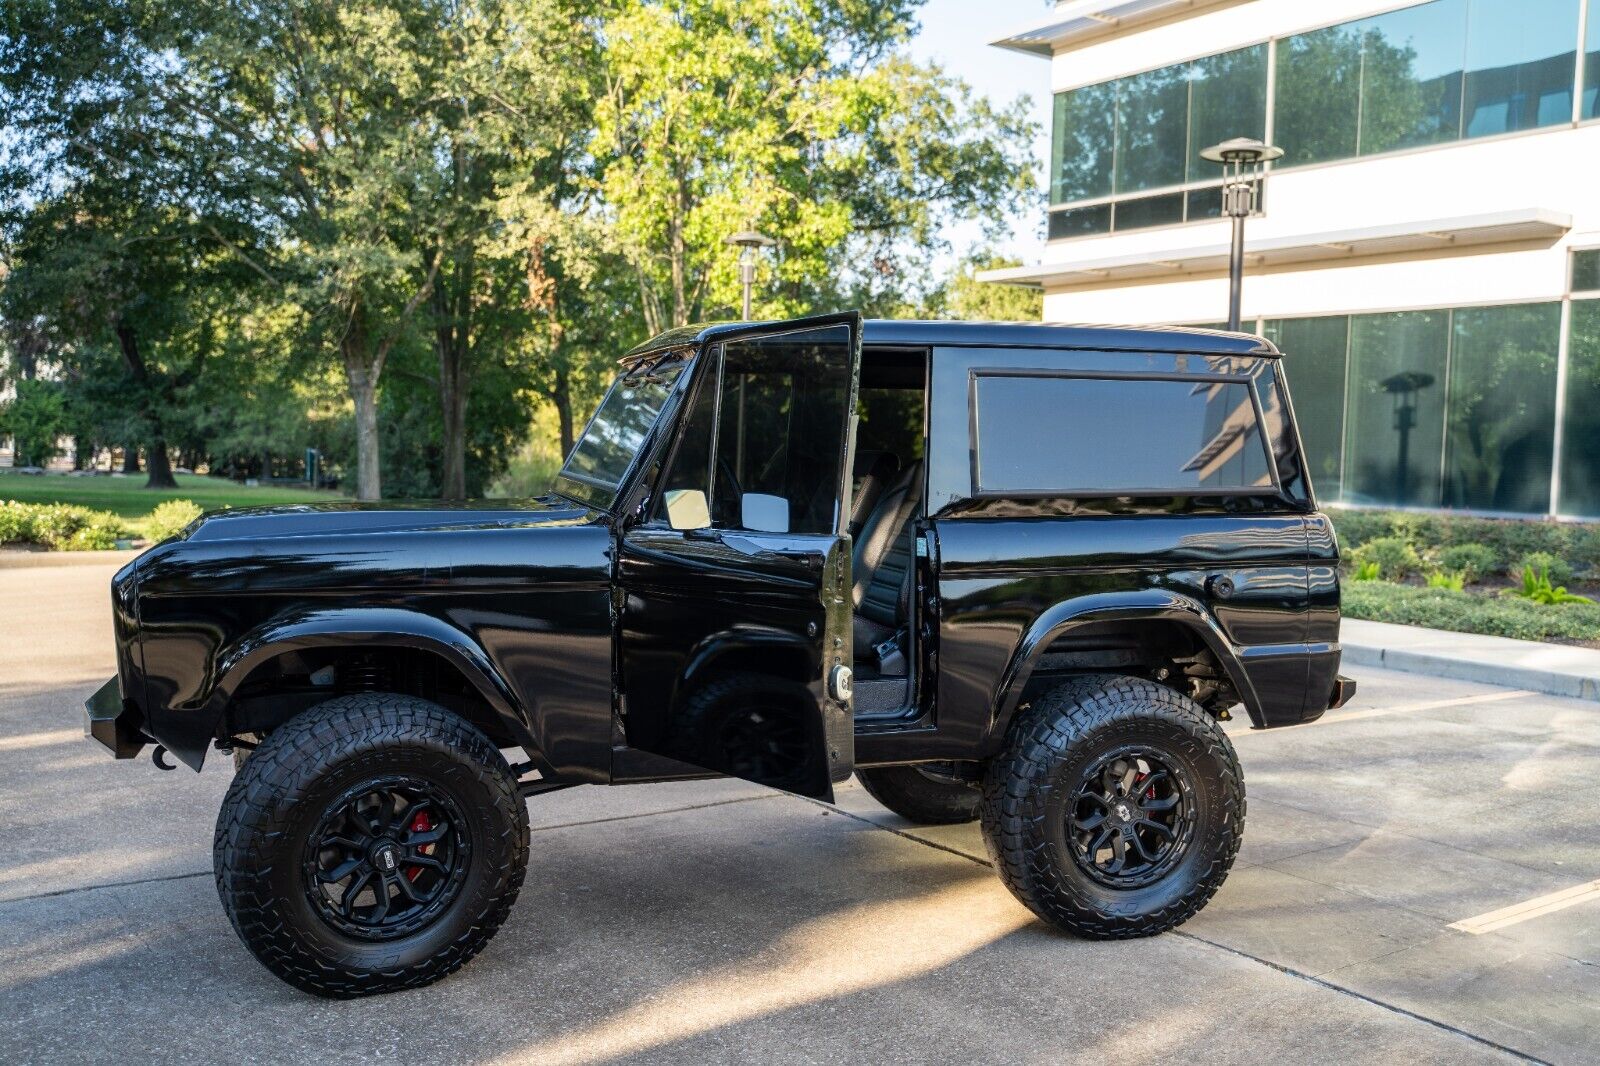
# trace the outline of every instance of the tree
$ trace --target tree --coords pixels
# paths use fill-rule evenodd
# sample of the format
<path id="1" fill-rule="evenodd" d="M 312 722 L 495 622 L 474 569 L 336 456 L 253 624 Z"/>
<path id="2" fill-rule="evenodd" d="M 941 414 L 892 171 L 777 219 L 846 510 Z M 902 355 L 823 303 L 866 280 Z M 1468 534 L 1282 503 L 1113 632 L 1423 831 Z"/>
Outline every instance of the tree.
<path id="1" fill-rule="evenodd" d="M 607 21 L 604 35 L 605 95 L 596 114 L 600 183 L 613 231 L 637 281 L 646 328 L 653 332 L 737 308 L 739 290 L 734 257 L 722 241 L 736 230 L 758 227 L 782 242 L 776 286 L 763 287 L 762 314 L 777 316 L 840 303 L 893 299 L 914 282 L 901 265 L 927 253 L 943 220 L 968 215 L 995 217 L 1029 191 L 1027 122 L 1021 107 L 997 112 L 940 69 L 915 65 L 897 54 L 914 28 L 912 0 L 688 0 L 629 4 Z"/>
<path id="2" fill-rule="evenodd" d="M 975 274 L 981 271 L 1021 265 L 1019 261 L 1002 257 L 987 251 L 980 251 L 969 255 L 959 263 L 954 273 L 929 301 L 930 308 L 936 315 L 964 320 L 1038 322 L 1043 316 L 1043 295 L 1041 290 L 1029 286 L 993 284 L 976 280 Z"/>
<path id="3" fill-rule="evenodd" d="M 34 378 L 16 380 L 12 399 L 0 403 L 0 432 L 12 436 L 15 466 L 44 466 L 59 453 L 58 440 L 69 427 L 65 395 L 58 383 Z"/>

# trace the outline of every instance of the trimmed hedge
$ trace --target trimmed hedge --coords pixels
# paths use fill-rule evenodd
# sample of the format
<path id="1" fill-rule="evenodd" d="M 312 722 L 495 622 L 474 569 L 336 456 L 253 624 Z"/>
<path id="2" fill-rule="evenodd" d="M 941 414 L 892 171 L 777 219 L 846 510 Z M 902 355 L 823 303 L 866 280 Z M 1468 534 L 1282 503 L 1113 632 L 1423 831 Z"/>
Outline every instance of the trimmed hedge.
<path id="1" fill-rule="evenodd" d="M 1446 630 L 1536 640 L 1600 641 L 1600 605 L 1572 604 L 1545 606 L 1513 596 L 1495 596 L 1437 588 L 1415 587 L 1380 580 L 1342 583 L 1342 609 L 1346 617 L 1421 626 Z"/>
<path id="2" fill-rule="evenodd" d="M 1338 534 L 1342 550 L 1347 553 L 1374 539 L 1400 537 L 1424 555 L 1455 545 L 1476 544 L 1486 546 L 1503 565 L 1509 565 L 1537 552 L 1547 552 L 1567 562 L 1578 575 L 1600 576 L 1600 523 L 1558 522 L 1534 519 L 1492 519 L 1449 514 L 1334 509 L 1329 513 Z"/>
<path id="3" fill-rule="evenodd" d="M 35 543 L 54 550 L 105 550 L 115 548 L 118 540 L 131 536 L 132 532 L 122 520 L 109 513 L 66 504 L 28 504 L 7 500 L 0 502 L 0 543 Z"/>

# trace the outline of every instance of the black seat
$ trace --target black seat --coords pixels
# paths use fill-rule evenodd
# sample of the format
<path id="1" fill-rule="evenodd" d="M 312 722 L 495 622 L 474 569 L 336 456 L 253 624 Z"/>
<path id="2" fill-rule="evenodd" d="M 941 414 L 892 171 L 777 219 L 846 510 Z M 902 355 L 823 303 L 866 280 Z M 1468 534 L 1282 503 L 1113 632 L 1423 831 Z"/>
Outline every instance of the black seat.
<path id="1" fill-rule="evenodd" d="M 853 537 L 859 537 L 861 530 L 885 491 L 898 475 L 900 468 L 899 458 L 893 452 L 865 450 L 857 452 L 852 474 L 856 482 L 848 530 Z"/>
<path id="2" fill-rule="evenodd" d="M 919 507 L 922 488 L 922 461 L 915 461 L 885 490 L 863 523 L 854 545 L 853 630 L 855 657 L 870 660 L 874 647 L 894 637 L 909 615 L 913 567 L 912 521 Z"/>

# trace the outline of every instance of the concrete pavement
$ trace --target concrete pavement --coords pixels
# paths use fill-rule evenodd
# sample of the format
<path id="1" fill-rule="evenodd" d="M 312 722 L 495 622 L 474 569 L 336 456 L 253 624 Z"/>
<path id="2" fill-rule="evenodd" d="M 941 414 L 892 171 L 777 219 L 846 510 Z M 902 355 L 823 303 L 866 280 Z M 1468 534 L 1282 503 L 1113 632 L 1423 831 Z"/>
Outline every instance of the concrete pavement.
<path id="1" fill-rule="evenodd" d="M 1547 694 L 1600 702 L 1600 650 L 1475 634 L 1464 634 L 1389 623 L 1346 619 L 1340 628 L 1347 664 L 1382 667 L 1455 679 L 1513 686 Z"/>
<path id="2" fill-rule="evenodd" d="M 81 737 L 81 702 L 111 671 L 106 567 L 0 570 L 0 991 L 0 1040 L 9 1062 L 175 1060 L 476 1062 L 741 1061 L 1147 1061 L 1170 1057 L 1222 1062 L 1595 1061 L 1600 1055 L 1600 903 L 1591 898 L 1479 935 L 1449 926 L 1600 878 L 1600 709 L 1591 703 L 1358 667 L 1358 700 L 1316 725 L 1263 733 L 1233 725 L 1250 795 L 1245 844 L 1232 876 L 1209 907 L 1175 934 L 1113 945 L 1083 942 L 1047 930 L 1012 900 L 987 867 L 975 827 L 911 827 L 849 787 L 832 808 L 731 781 L 560 792 L 529 803 L 535 830 L 527 885 L 505 929 L 469 968 L 431 988 L 347 1004 L 314 1000 L 281 984 L 253 961 L 230 930 L 211 885 L 210 830 L 231 769 L 218 758 L 200 775 L 114 761 Z"/>

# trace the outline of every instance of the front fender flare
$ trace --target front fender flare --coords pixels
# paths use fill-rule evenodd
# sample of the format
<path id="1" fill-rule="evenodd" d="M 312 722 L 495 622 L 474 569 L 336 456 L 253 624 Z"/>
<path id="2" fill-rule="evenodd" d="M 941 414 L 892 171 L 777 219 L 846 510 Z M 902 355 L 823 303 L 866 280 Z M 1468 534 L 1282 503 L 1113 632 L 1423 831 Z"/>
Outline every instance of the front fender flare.
<path id="1" fill-rule="evenodd" d="M 203 718 L 213 733 L 241 683 L 260 665 L 287 652 L 322 647 L 410 648 L 438 654 L 463 674 L 521 744 L 535 750 L 529 710 L 505 682 L 481 646 L 465 632 L 436 617 L 400 608 L 310 608 L 293 610 L 277 616 L 252 629 L 219 651 L 212 670 L 213 683 Z M 179 759 L 198 771 L 210 737 L 194 737 L 195 744 L 168 745 Z"/>
<path id="2" fill-rule="evenodd" d="M 998 684 L 990 730 L 990 740 L 1004 735 L 1029 680 L 1046 649 L 1057 638 L 1075 627 L 1094 622 L 1162 621 L 1179 623 L 1197 635 L 1218 661 L 1250 715 L 1253 724 L 1261 725 L 1257 694 L 1237 650 L 1210 613 L 1193 597 L 1161 588 L 1135 591 L 1091 594 L 1058 602 L 1038 615 L 1023 634 Z"/>

